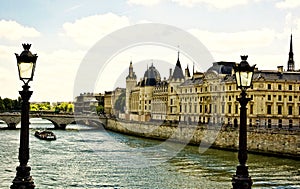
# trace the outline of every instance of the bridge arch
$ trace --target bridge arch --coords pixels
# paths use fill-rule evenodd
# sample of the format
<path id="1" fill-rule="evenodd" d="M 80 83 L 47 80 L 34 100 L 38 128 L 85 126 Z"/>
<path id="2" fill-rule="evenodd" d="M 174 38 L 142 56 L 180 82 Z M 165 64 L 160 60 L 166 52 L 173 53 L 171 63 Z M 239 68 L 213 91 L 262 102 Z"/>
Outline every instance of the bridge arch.
<path id="1" fill-rule="evenodd" d="M 2 121 L 8 126 L 8 129 L 16 129 L 16 126 L 20 123 L 21 119 L 20 117 L 16 116 L 1 116 L 0 119 Z"/>
<path id="2" fill-rule="evenodd" d="M 30 114 L 30 118 L 41 118 L 49 121 L 53 124 L 55 129 L 65 129 L 67 125 L 68 125 L 75 122 L 77 123 L 81 123 L 85 125 L 94 126 L 106 126 L 107 122 L 107 118 L 105 117 L 94 116 L 84 115 L 64 114 L 48 114 L 36 113 L 34 114 Z M 21 115 L 19 114 L 10 113 L 8 114 L 0 114 L 0 120 L 3 120 L 8 126 L 8 128 L 15 129 L 17 124 L 20 123 L 21 119 Z"/>

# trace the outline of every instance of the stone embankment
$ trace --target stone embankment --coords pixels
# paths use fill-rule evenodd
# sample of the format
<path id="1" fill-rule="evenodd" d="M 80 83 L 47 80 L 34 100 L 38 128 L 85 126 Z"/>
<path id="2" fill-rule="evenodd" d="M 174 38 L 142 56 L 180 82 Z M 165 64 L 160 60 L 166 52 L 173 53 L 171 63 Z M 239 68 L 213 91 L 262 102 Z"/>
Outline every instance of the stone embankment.
<path id="1" fill-rule="evenodd" d="M 165 124 L 153 122 L 132 122 L 109 119 L 107 124 L 106 129 L 125 134 L 161 140 L 172 140 L 172 141 L 188 143 L 194 145 L 209 146 L 222 149 L 231 150 L 238 150 L 238 129 L 223 128 L 191 125 L 177 124 Z M 248 133 L 248 152 L 260 153 L 298 158 L 300 157 L 300 134 L 299 130 L 295 131 L 283 130 L 257 129 L 251 129 Z"/>

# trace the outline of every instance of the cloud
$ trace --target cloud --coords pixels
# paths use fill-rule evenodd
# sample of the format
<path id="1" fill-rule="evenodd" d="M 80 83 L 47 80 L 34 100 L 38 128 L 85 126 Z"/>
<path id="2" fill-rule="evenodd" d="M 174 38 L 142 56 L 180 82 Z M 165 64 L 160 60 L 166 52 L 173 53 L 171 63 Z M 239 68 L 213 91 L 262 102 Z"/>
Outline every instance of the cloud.
<path id="1" fill-rule="evenodd" d="M 152 6 L 157 5 L 163 1 L 161 0 L 128 0 L 127 3 L 133 5 L 137 5 L 148 6 Z"/>
<path id="2" fill-rule="evenodd" d="M 90 16 L 79 19 L 72 23 L 68 22 L 63 24 L 63 27 L 64 33 L 61 35 L 69 37 L 79 44 L 87 46 L 90 46 L 97 42 L 100 39 L 106 35 L 116 30 L 129 25 L 129 19 L 125 16 L 119 16 L 115 14 L 111 13 L 106 13 L 108 14 Z"/>
<path id="3" fill-rule="evenodd" d="M 230 8 L 235 6 L 244 5 L 248 3 L 248 0 L 232 0 L 228 1 L 220 0 L 172 0 L 172 2 L 175 2 L 182 6 L 189 7 L 193 7 L 199 5 L 204 5 L 215 8 L 220 9 L 225 9 Z"/>
<path id="4" fill-rule="evenodd" d="M 40 50 L 36 51 L 30 49 L 32 53 L 37 53 L 38 56 L 37 63 L 33 80 L 30 84 L 31 88 L 34 92 L 30 101 L 52 101 L 50 102 L 58 101 L 73 100 L 73 87 L 77 71 L 81 61 L 86 53 L 86 51 L 80 50 L 57 49 L 53 51 L 46 51 Z M 9 45 L 0 45 L 0 60 L 1 64 L 0 75 L 0 79 L 1 97 L 17 98 L 19 95 L 17 91 L 21 89 L 22 83 L 19 79 L 18 74 L 16 60 L 14 53 L 20 53 L 22 50 L 19 44 L 17 46 Z"/>
<path id="5" fill-rule="evenodd" d="M 167 2 L 168 1 L 175 3 L 181 6 L 188 7 L 190 8 L 193 7 L 201 5 L 205 5 L 209 7 L 212 7 L 218 9 L 225 9 L 230 8 L 236 6 L 243 5 L 247 4 L 249 0 L 232 0 L 228 1 L 220 0 L 150 0 L 152 1 L 146 0 L 128 0 L 127 3 L 132 5 L 151 6 L 157 5 L 163 2 L 163 1 Z M 259 0 L 253 0 L 256 2 Z"/>
<path id="6" fill-rule="evenodd" d="M 268 29 L 254 30 L 235 32 L 230 33 L 222 32 L 211 32 L 203 30 L 195 29 L 190 29 L 189 32 L 194 35 L 206 46 L 212 51 L 227 52 L 239 51 L 243 49 L 262 47 L 270 45 L 276 36 L 276 35 L 275 31 Z"/>
<path id="7" fill-rule="evenodd" d="M 39 51 L 34 81 L 30 84 L 39 92 L 34 95 L 33 100 L 37 101 L 41 101 L 46 98 L 49 101 L 54 101 L 73 100 L 73 87 L 75 79 L 76 74 L 81 61 L 83 58 L 86 52 L 81 50 L 76 50 L 58 49 L 54 51 Z"/>
<path id="8" fill-rule="evenodd" d="M 300 1 L 298 0 L 284 0 L 276 3 L 276 7 L 282 9 L 291 9 L 296 8 L 300 6 Z"/>
<path id="9" fill-rule="evenodd" d="M 41 34 L 35 28 L 24 26 L 20 24 L 15 21 L 12 21 L 0 20 L 0 39 L 3 38 L 3 39 L 12 40 L 18 40 L 24 38 L 32 38 L 39 37 Z"/>

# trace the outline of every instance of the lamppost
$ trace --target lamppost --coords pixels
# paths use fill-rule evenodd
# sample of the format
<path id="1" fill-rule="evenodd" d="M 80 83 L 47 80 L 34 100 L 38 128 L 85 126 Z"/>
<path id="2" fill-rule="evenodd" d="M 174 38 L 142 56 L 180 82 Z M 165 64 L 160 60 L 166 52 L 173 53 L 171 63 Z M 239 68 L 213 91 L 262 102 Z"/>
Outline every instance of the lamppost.
<path id="1" fill-rule="evenodd" d="M 21 96 L 22 100 L 21 121 L 20 142 L 19 155 L 19 159 L 20 165 L 16 168 L 17 172 L 12 184 L 10 188 L 13 189 L 34 189 L 35 186 L 32 178 L 30 174 L 31 167 L 27 165 L 29 158 L 29 104 L 30 106 L 29 100 L 32 94 L 32 91 L 29 91 L 30 86 L 28 85 L 29 81 L 32 81 L 35 69 L 37 57 L 39 57 L 35 54 L 32 54 L 29 50 L 32 44 L 22 44 L 24 51 L 19 55 L 15 53 L 17 60 L 18 71 L 20 80 L 25 84 L 22 86 L 23 90 L 18 92 Z"/>
<path id="2" fill-rule="evenodd" d="M 241 90 L 240 98 L 238 98 L 240 105 L 240 118 L 239 139 L 239 143 L 238 156 L 239 164 L 237 167 L 235 176 L 234 174 L 232 180 L 233 189 L 251 189 L 252 183 L 251 177 L 249 177 L 248 168 L 246 164 L 247 158 L 247 110 L 246 106 L 250 99 L 246 97 L 246 90 L 252 86 L 252 81 L 255 65 L 251 67 L 247 61 L 248 56 L 241 56 L 242 60 L 240 64 L 234 67 L 234 69 L 236 80 L 237 87 Z"/>

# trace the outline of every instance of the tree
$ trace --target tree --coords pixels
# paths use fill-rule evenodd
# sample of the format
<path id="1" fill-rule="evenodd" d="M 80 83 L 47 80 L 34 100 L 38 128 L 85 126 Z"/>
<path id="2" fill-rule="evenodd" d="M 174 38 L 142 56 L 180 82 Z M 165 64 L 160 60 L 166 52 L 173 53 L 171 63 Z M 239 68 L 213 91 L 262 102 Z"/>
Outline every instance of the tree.
<path id="1" fill-rule="evenodd" d="M 51 107 L 49 102 L 44 102 L 46 103 L 36 103 L 30 104 L 30 111 L 44 111 L 51 110 Z"/>
<path id="2" fill-rule="evenodd" d="M 71 112 L 69 113 L 74 112 L 74 104 L 69 103 L 67 106 L 67 112 Z"/>
<path id="3" fill-rule="evenodd" d="M 4 98 L 3 101 L 5 108 L 6 111 L 9 111 L 13 109 L 13 105 L 12 100 L 8 98 Z"/>
<path id="4" fill-rule="evenodd" d="M 5 111 L 5 106 L 3 101 L 1 97 L 0 98 L 0 111 Z"/>
<path id="5" fill-rule="evenodd" d="M 98 105 L 97 107 L 96 105 L 96 109 L 97 115 L 105 113 L 104 112 L 104 106 L 102 105 Z"/>

